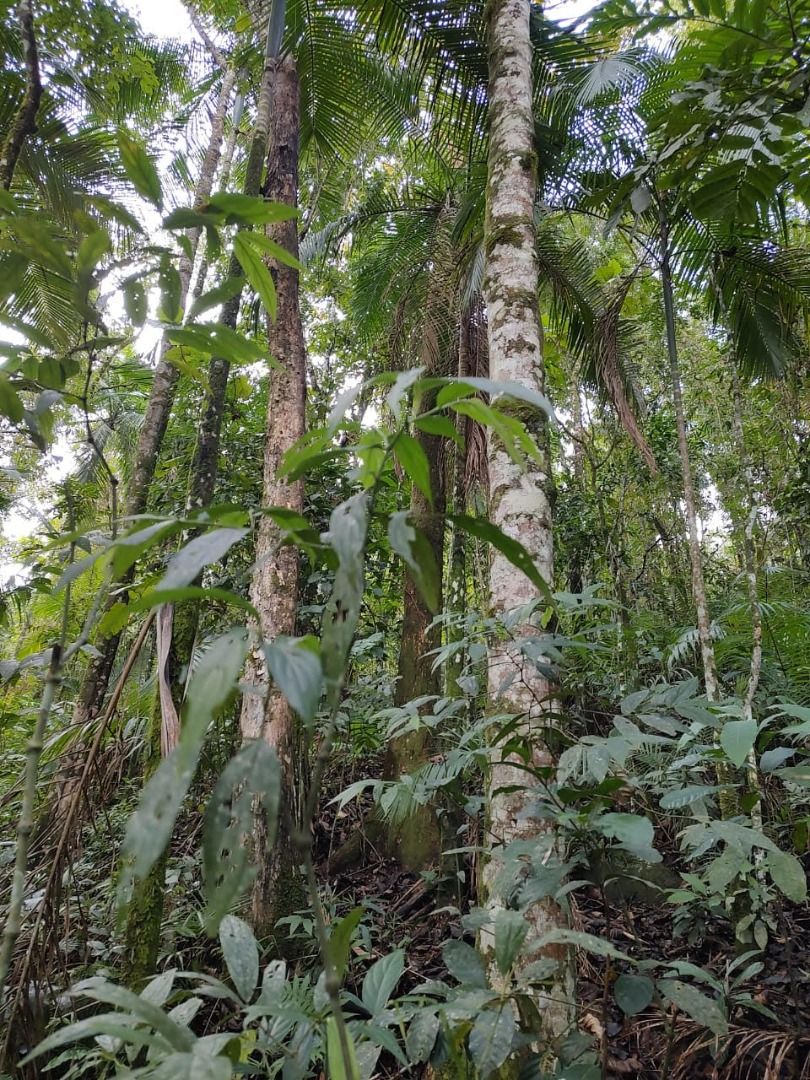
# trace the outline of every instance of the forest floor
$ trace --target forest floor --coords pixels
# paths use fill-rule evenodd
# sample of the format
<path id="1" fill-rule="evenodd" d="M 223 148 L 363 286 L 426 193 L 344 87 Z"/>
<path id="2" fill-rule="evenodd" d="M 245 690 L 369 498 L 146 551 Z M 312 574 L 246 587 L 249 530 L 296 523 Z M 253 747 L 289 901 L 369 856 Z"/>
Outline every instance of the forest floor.
<path id="1" fill-rule="evenodd" d="M 577 959 L 579 1028 L 592 1036 L 602 1064 L 600 1080 L 809 1080 L 810 1071 L 810 910 L 785 903 L 778 911 L 765 953 L 753 957 L 765 966 L 738 992 L 774 1014 L 774 1019 L 742 1004 L 730 1010 L 729 1036 L 721 1042 L 682 1013 L 664 1015 L 655 1003 L 638 1016 L 626 1017 L 615 1003 L 610 986 L 628 965 L 578 951 Z M 405 871 L 367 842 L 357 864 L 333 873 L 329 858 L 363 827 L 372 802 L 362 798 L 349 804 L 336 820 L 327 806 L 316 833 L 319 875 L 341 913 L 361 903 L 370 915 L 372 941 L 381 954 L 398 946 L 406 947 L 409 963 L 404 991 L 426 980 L 445 977 L 440 947 L 447 938 L 467 936 L 461 923 L 471 898 L 469 866 L 465 882 L 438 894 L 434 884 L 420 875 Z M 701 967 L 724 983 L 728 962 L 752 948 L 735 942 L 730 928 L 710 923 L 695 940 L 674 932 L 674 908 L 663 899 L 634 896 L 608 902 L 597 885 L 576 891 L 574 928 L 607 939 L 636 960 L 680 961 Z M 678 851 L 664 851 L 666 865 L 678 865 Z M 791 1017 L 791 1027 L 780 1026 L 775 1017 Z M 391 1074 L 399 1074 L 399 1067 L 391 1062 Z"/>

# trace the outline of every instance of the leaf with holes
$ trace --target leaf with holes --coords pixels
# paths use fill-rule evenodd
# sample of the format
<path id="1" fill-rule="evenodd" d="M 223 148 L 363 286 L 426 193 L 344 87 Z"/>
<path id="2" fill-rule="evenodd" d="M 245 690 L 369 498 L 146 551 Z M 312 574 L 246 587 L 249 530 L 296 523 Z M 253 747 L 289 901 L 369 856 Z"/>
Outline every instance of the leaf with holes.
<path id="1" fill-rule="evenodd" d="M 203 865 L 206 900 L 205 920 L 207 932 L 213 936 L 221 920 L 256 875 L 243 839 L 253 831 L 255 807 L 264 810 L 267 849 L 272 848 L 277 827 L 281 782 L 280 766 L 275 751 L 262 740 L 247 742 L 228 763 L 218 780 L 205 812 L 203 831 Z"/>
<path id="2" fill-rule="evenodd" d="M 244 662 L 247 646 L 245 634 L 241 631 L 234 631 L 218 638 L 203 655 L 190 681 L 183 713 L 180 742 L 173 752 L 161 764 L 145 786 L 137 809 L 128 821 L 121 852 L 121 869 L 117 892 L 119 908 L 122 915 L 131 897 L 135 883 L 145 877 L 162 853 L 171 836 L 176 818 L 193 778 L 208 727 L 233 694 Z"/>

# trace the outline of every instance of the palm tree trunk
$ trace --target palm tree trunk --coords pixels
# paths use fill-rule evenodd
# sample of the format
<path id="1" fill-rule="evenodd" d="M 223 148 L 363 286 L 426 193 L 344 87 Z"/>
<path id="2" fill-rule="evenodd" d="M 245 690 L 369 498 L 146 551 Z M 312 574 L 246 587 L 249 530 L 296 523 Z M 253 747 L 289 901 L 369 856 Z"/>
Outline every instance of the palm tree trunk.
<path id="1" fill-rule="evenodd" d="M 487 9 L 490 137 L 485 238 L 487 262 L 482 291 L 487 310 L 490 378 L 512 381 L 542 392 L 544 381 L 542 338 L 537 299 L 538 283 L 534 213 L 537 180 L 533 114 L 529 0 L 492 0 Z M 553 575 L 552 514 L 548 457 L 542 465 L 532 460 L 524 470 L 515 464 L 495 437 L 490 435 L 488 452 L 491 520 L 509 535 L 520 540 L 549 584 Z M 502 847 L 520 839 L 556 847 L 548 822 L 535 815 L 531 775 L 495 751 L 489 781 L 488 855 L 483 870 L 484 902 L 493 914 L 508 905 L 498 886 Z M 489 697 L 493 711 L 524 716 L 524 731 L 532 745 L 532 762 L 536 769 L 554 764 L 544 742 L 544 716 L 553 688 L 524 657 L 516 640 L 493 643 L 489 658 Z M 499 553 L 494 551 L 490 569 L 491 612 L 496 616 L 538 599 L 538 590 Z M 551 992 L 536 997 L 547 1039 L 562 1035 L 571 1024 L 572 990 L 568 960 L 557 947 L 554 957 L 562 962 Z M 531 940 L 563 925 L 566 918 L 558 905 L 545 901 L 533 904 L 525 913 Z M 548 450 L 545 419 L 534 428 L 540 446 Z M 486 953 L 493 947 L 489 931 L 480 942 Z"/>
<path id="2" fill-rule="evenodd" d="M 691 568 L 692 593 L 696 612 L 697 627 L 704 674 L 706 696 L 712 703 L 720 700 L 720 688 L 711 634 L 698 523 L 697 502 L 688 444 L 680 365 L 678 353 L 669 242 L 669 227 L 666 212 L 662 207 L 660 216 L 661 272 L 667 344 L 681 468 Z"/>
<path id="3" fill-rule="evenodd" d="M 261 935 L 271 932 L 277 919 L 300 907 L 306 892 L 298 873 L 292 833 L 299 818 L 301 735 L 295 715 L 281 693 L 269 683 L 261 642 L 249 654 L 245 679 L 267 695 L 245 694 L 242 705 L 241 728 L 243 740 L 262 738 L 275 748 L 282 766 L 282 813 L 275 845 L 268 849 L 263 819 L 257 815 L 253 833 L 254 862 L 258 869 L 251 902 L 254 930 Z M 306 352 L 300 309 L 298 271 L 269 259 L 268 264 L 276 284 L 278 308 L 276 321 L 268 320 L 268 348 L 278 365 L 270 369 L 265 444 L 262 505 L 303 511 L 304 481 L 285 482 L 276 476 L 283 453 L 305 432 Z M 262 642 L 295 633 L 299 582 L 298 554 L 294 546 L 278 546 L 279 532 L 269 517 L 263 517 L 259 527 L 251 598 L 260 616 L 259 636 Z M 294 60 L 289 56 L 278 63 L 273 76 L 271 122 L 267 162 L 266 196 L 273 201 L 298 205 L 299 83 Z M 295 220 L 268 226 L 268 234 L 294 256 L 298 255 L 298 234 Z"/>

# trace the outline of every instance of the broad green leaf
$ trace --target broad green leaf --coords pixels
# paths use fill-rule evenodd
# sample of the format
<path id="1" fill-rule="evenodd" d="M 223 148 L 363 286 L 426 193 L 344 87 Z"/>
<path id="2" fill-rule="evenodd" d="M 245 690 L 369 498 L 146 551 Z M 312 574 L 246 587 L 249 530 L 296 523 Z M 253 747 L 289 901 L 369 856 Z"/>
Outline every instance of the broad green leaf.
<path id="1" fill-rule="evenodd" d="M 488 543 L 498 551 L 514 566 L 526 575 L 549 605 L 553 606 L 554 602 L 548 585 L 543 578 L 526 548 L 517 540 L 509 536 L 498 527 L 485 519 L 461 514 L 452 514 L 447 517 L 456 527 Z"/>
<path id="2" fill-rule="evenodd" d="M 723 789 L 718 785 L 690 785 L 666 793 L 661 798 L 659 804 L 662 809 L 680 809 L 708 796 L 716 793 Z"/>
<path id="3" fill-rule="evenodd" d="M 504 975 L 508 974 L 519 954 L 528 931 L 528 924 L 520 912 L 506 909 L 502 909 L 496 914 L 495 921 L 494 947 L 496 961 L 499 971 Z"/>
<path id="4" fill-rule="evenodd" d="M 246 242 L 265 255 L 273 258 L 276 262 L 298 271 L 304 271 L 304 265 L 290 252 L 263 233 L 255 232 L 242 233 Z"/>
<path id="5" fill-rule="evenodd" d="M 175 344 L 199 351 L 209 356 L 217 356 L 236 364 L 245 363 L 250 364 L 266 356 L 266 350 L 258 341 L 248 338 L 229 327 L 218 323 L 205 323 L 192 326 L 172 327 L 166 330 L 166 338 Z"/>
<path id="6" fill-rule="evenodd" d="M 397 438 L 394 444 L 394 453 L 399 463 L 406 474 L 423 495 L 430 505 L 433 506 L 433 494 L 431 489 L 430 466 L 426 453 L 420 443 L 413 437 L 403 432 Z"/>
<path id="7" fill-rule="evenodd" d="M 363 907 L 358 906 L 337 922 L 330 934 L 328 947 L 330 960 L 340 979 L 345 973 L 348 963 L 351 940 L 355 930 L 362 919 L 364 912 Z"/>
<path id="8" fill-rule="evenodd" d="M 706 1027 L 716 1035 L 723 1036 L 728 1033 L 728 1022 L 720 1004 L 688 983 L 675 979 L 663 979 L 658 982 L 658 989 L 662 996 L 674 1004 L 699 1024 Z"/>
<path id="9" fill-rule="evenodd" d="M 145 552 L 182 527 L 179 522 L 163 520 L 144 527 L 136 527 L 130 532 L 116 539 L 112 548 L 111 559 L 114 575 L 119 579 Z"/>
<path id="10" fill-rule="evenodd" d="M 122 129 L 118 130 L 118 142 L 121 159 L 125 172 L 138 193 L 160 208 L 162 207 L 162 189 L 156 167 L 144 148 L 139 142 Z"/>
<path id="11" fill-rule="evenodd" d="M 554 410 L 548 398 L 537 390 L 518 382 L 510 380 L 495 381 L 487 378 L 471 377 L 464 377 L 458 380 L 447 381 L 448 390 L 451 386 L 462 388 L 467 388 L 490 395 L 493 402 L 502 396 L 522 401 L 533 406 L 542 412 L 550 419 L 554 420 Z M 441 390 L 437 400 L 438 405 L 442 405 Z"/>
<path id="12" fill-rule="evenodd" d="M 391 515 L 388 526 L 388 536 L 392 549 L 404 560 L 425 603 L 431 612 L 435 614 L 439 608 L 440 600 L 439 591 L 441 582 L 434 552 L 424 533 L 409 523 L 409 511 L 399 511 Z"/>
<path id="13" fill-rule="evenodd" d="M 731 882 L 740 875 L 746 873 L 752 868 L 748 858 L 733 846 L 728 845 L 722 853 L 713 860 L 706 869 L 705 874 L 706 883 L 713 892 L 723 894 Z"/>
<path id="14" fill-rule="evenodd" d="M 218 192 L 212 195 L 207 206 L 203 208 L 204 214 L 210 208 L 225 215 L 226 224 L 260 225 L 289 220 L 299 216 L 299 211 L 294 207 L 282 203 L 270 202 L 262 198 L 235 193 Z"/>
<path id="15" fill-rule="evenodd" d="M 567 944 L 601 956 L 611 957 L 631 962 L 632 958 L 615 947 L 609 941 L 589 933 L 564 929 L 558 929 L 547 932 L 537 942 L 538 950 L 549 944 Z"/>
<path id="16" fill-rule="evenodd" d="M 632 847 L 646 848 L 651 847 L 654 839 L 654 827 L 648 818 L 638 815 L 622 813 L 606 813 L 597 819 L 598 829 L 606 835 Z"/>
<path id="17" fill-rule="evenodd" d="M 141 328 L 145 323 L 148 312 L 148 305 L 146 293 L 143 283 L 138 278 L 131 278 L 123 283 L 124 303 L 127 316 L 132 324 Z"/>
<path id="18" fill-rule="evenodd" d="M 273 642 L 264 646 L 264 652 L 268 667 L 274 681 L 292 707 L 306 723 L 311 721 L 317 712 L 323 687 L 323 674 L 320 659 L 317 652 L 317 641 L 312 637 L 302 638 L 278 638 Z"/>
<path id="19" fill-rule="evenodd" d="M 248 281 L 259 296 L 271 319 L 275 321 L 277 314 L 277 298 L 275 285 L 269 270 L 253 245 L 250 244 L 248 238 L 251 234 L 239 232 L 234 239 L 234 253 L 242 268 Z"/>
<path id="20" fill-rule="evenodd" d="M 127 823 L 121 854 L 121 868 L 117 890 L 119 907 L 122 911 L 129 902 L 135 883 L 145 877 L 162 853 L 171 836 L 176 818 L 193 778 L 208 727 L 234 692 L 246 656 L 247 640 L 243 631 L 233 631 L 219 638 L 206 650 L 190 680 L 185 704 L 179 744 L 171 754 L 163 761 L 144 787 L 138 807 Z"/>
<path id="21" fill-rule="evenodd" d="M 24 418 L 25 409 L 22 402 L 6 374 L 0 371 L 0 413 L 16 424 Z"/>
<path id="22" fill-rule="evenodd" d="M 624 1013 L 629 1016 L 635 1015 L 647 1008 L 653 999 L 654 991 L 654 984 L 652 980 L 645 976 L 629 974 L 621 974 L 616 980 L 614 987 L 614 993 L 615 1001 Z"/>
<path id="23" fill-rule="evenodd" d="M 247 535 L 248 530 L 243 528 L 216 528 L 192 539 L 172 557 L 163 576 L 155 588 L 159 591 L 181 588 L 190 585 L 197 577 L 204 567 L 223 558 L 233 545 Z"/>
<path id="24" fill-rule="evenodd" d="M 363 492 L 352 496 L 337 506 L 330 516 L 330 528 L 323 538 L 333 549 L 339 561 L 333 587 L 322 617 L 322 663 L 330 704 L 334 705 L 341 688 L 346 664 L 359 617 L 364 589 L 364 555 L 368 525 L 368 496 Z"/>
<path id="25" fill-rule="evenodd" d="M 142 1022 L 147 1024 L 173 1048 L 178 1051 L 191 1050 L 197 1037 L 187 1028 L 173 1022 L 165 1012 L 158 1005 L 126 988 L 115 984 L 102 977 L 93 977 L 78 984 L 76 988 L 85 996 L 97 1001 L 114 1006 L 137 1017 Z"/>
<path id="26" fill-rule="evenodd" d="M 280 766 L 275 751 L 262 740 L 247 742 L 228 763 L 217 782 L 206 809 L 203 828 L 203 864 L 206 902 L 206 929 L 209 934 L 215 933 L 223 916 L 252 880 L 255 873 L 244 838 L 252 833 L 257 812 L 264 812 L 267 849 L 272 848 L 276 834 L 281 786 Z"/>
<path id="27" fill-rule="evenodd" d="M 470 1034 L 468 1042 L 470 1056 L 480 1076 L 484 1080 L 502 1065 L 510 1054 L 516 1031 L 516 1024 L 511 1005 L 502 1005 L 499 1010 L 487 1009 L 478 1014 Z"/>
<path id="28" fill-rule="evenodd" d="M 164 1039 L 140 1027 L 141 1021 L 138 1017 L 115 1011 L 111 1011 L 93 1016 L 58 1029 L 39 1043 L 33 1050 L 20 1060 L 19 1065 L 24 1065 L 47 1053 L 75 1042 L 80 1042 L 92 1037 L 106 1036 L 137 1047 L 149 1047 L 164 1055 L 170 1048 Z"/>
<path id="29" fill-rule="evenodd" d="M 456 413 L 469 417 L 481 425 L 490 429 L 498 438 L 511 459 L 522 467 L 527 459 L 542 462 L 542 457 L 534 440 L 521 420 L 497 409 L 476 398 L 453 402 L 449 405 Z"/>
<path id="30" fill-rule="evenodd" d="M 755 744 L 758 729 L 756 719 L 729 721 L 724 723 L 720 731 L 720 744 L 730 761 L 737 767 L 741 767 Z"/>
<path id="31" fill-rule="evenodd" d="M 767 864 L 773 881 L 777 888 L 790 900 L 795 903 L 803 903 L 807 897 L 807 878 L 801 863 L 795 856 L 790 853 L 782 851 L 769 851 L 767 858 Z"/>
<path id="32" fill-rule="evenodd" d="M 416 1012 L 410 1024 L 406 1037 L 406 1050 L 410 1061 L 419 1064 L 426 1062 L 429 1058 L 434 1048 L 440 1027 L 440 1022 L 438 1014 L 432 1010 L 424 1008 Z"/>
<path id="33" fill-rule="evenodd" d="M 484 989 L 488 986 L 483 960 L 477 951 L 471 946 L 465 942 L 457 940 L 449 940 L 442 946 L 442 956 L 446 967 L 449 973 L 462 984 Z"/>
<path id="34" fill-rule="evenodd" d="M 249 1002 L 254 995 L 259 977 L 259 952 L 257 942 L 248 924 L 241 919 L 231 915 L 225 915 L 221 921 L 219 935 L 224 959 L 233 984 L 243 1001 Z"/>
<path id="35" fill-rule="evenodd" d="M 451 439 L 462 446 L 464 440 L 449 417 L 438 414 L 429 414 L 414 418 L 414 427 L 427 434 L 435 435 Z"/>
<path id="36" fill-rule="evenodd" d="M 340 1032 L 334 1016 L 330 1016 L 327 1021 L 327 1074 L 330 1080 L 361 1080 L 353 1038 L 347 1026 L 343 1026 L 347 1050 L 345 1054 L 341 1042 Z"/>
<path id="37" fill-rule="evenodd" d="M 189 319 L 193 320 L 199 315 L 225 303 L 240 294 L 244 286 L 244 280 L 240 277 L 230 277 L 214 288 L 204 293 L 193 302 L 189 312 Z"/>
<path id="38" fill-rule="evenodd" d="M 379 1013 L 387 1004 L 390 997 L 403 974 L 405 965 L 405 955 L 403 949 L 397 949 L 375 962 L 364 977 L 361 995 L 363 1003 L 372 1015 Z"/>

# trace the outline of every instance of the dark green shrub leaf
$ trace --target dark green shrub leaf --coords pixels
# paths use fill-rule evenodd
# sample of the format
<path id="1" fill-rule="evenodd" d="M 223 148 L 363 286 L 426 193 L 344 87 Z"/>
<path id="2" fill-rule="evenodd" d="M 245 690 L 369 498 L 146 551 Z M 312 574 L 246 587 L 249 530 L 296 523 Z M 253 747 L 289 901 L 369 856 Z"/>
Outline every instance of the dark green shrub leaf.
<path id="1" fill-rule="evenodd" d="M 470 1033 L 468 1043 L 471 1058 L 483 1080 L 500 1067 L 510 1054 L 516 1031 L 515 1019 L 510 1005 L 505 1005 L 497 1011 L 488 1009 L 479 1014 Z"/>
<path id="2" fill-rule="evenodd" d="M 614 985 L 614 995 L 616 1002 L 625 1014 L 629 1016 L 638 1014 L 648 1007 L 652 1000 L 654 992 L 654 982 L 646 976 L 627 974 L 622 974 L 617 979 Z"/>
<path id="3" fill-rule="evenodd" d="M 291 706 L 305 722 L 311 721 L 317 712 L 323 687 L 323 674 L 315 637 L 301 638 L 279 638 L 263 647 L 269 671 L 275 683 L 284 695 Z"/>

